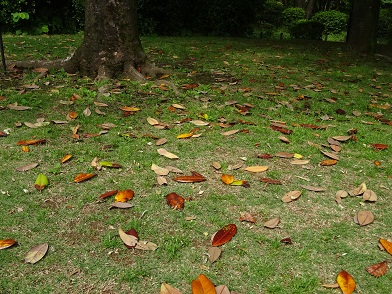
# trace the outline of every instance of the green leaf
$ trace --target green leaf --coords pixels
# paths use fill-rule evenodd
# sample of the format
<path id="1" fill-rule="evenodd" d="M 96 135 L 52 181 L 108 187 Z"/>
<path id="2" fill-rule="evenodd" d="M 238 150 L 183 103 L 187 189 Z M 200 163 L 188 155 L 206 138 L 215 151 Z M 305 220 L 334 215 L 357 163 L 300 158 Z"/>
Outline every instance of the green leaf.
<path id="1" fill-rule="evenodd" d="M 35 188 L 40 191 L 42 190 L 47 186 L 49 182 L 48 183 L 48 178 L 43 174 L 39 174 L 37 177 L 36 181 L 35 182 Z"/>

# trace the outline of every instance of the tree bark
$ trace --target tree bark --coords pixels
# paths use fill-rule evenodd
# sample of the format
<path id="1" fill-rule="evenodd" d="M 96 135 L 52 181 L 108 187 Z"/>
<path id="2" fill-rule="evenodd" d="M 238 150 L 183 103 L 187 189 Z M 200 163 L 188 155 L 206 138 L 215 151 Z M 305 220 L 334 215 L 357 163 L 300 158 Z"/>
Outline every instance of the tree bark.
<path id="1" fill-rule="evenodd" d="M 377 43 L 377 30 L 380 8 L 380 0 L 353 0 L 352 3 L 347 36 L 347 42 L 352 48 L 364 53 L 371 53 L 375 50 Z"/>
<path id="2" fill-rule="evenodd" d="M 125 77 L 134 80 L 144 80 L 146 75 L 155 77 L 160 70 L 151 65 L 142 47 L 138 33 L 137 0 L 85 0 L 85 25 L 84 38 L 82 43 L 71 57 L 62 60 L 42 62 L 43 61 L 33 61 L 26 65 L 31 66 L 44 66 L 50 68 L 64 68 L 66 72 L 74 73 L 78 72 L 82 75 L 97 79 L 107 79 L 120 77 Z M 25 63 L 21 62 L 16 65 L 24 67 Z"/>
<path id="3" fill-rule="evenodd" d="M 315 0 L 309 0 L 306 7 L 306 18 L 309 19 L 312 17 L 314 10 L 315 4 Z"/>

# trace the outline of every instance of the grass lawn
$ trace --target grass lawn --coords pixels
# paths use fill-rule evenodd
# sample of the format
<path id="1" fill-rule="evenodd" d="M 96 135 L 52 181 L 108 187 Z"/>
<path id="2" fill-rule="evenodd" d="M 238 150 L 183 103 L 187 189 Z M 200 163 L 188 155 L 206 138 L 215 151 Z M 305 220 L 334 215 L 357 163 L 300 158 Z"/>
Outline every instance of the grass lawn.
<path id="1" fill-rule="evenodd" d="M 234 293 L 340 293 L 340 289 L 328 289 L 322 285 L 334 283 L 339 272 L 346 270 L 356 281 L 356 293 L 389 293 L 392 283 L 391 271 L 378 278 L 372 276 L 364 269 L 385 260 L 391 265 L 391 255 L 378 247 L 379 238 L 392 240 L 392 149 L 390 145 L 392 137 L 392 83 L 391 64 L 380 57 L 360 56 L 346 50 L 338 43 L 274 41 L 214 38 L 142 38 L 143 45 L 153 63 L 174 72 L 158 83 L 153 81 L 141 84 L 125 80 L 96 82 L 60 71 L 42 75 L 38 72 L 15 70 L 0 74 L 0 131 L 4 132 L 0 140 L 0 206 L 0 239 L 14 239 L 18 243 L 0 251 L 0 293 L 159 293 L 163 281 L 185 293 L 191 293 L 191 282 L 202 272 L 216 285 L 225 285 Z M 59 58 L 67 56 L 81 41 L 81 35 L 21 37 L 3 36 L 8 60 Z M 212 264 L 208 258 L 212 235 L 227 224 L 236 224 L 237 232 L 229 242 L 220 246 L 223 254 Z M 118 235 L 119 226 L 124 230 L 135 229 L 140 238 L 159 245 L 155 251 L 127 249 Z M 99 199 L 105 191 L 133 189 L 132 209 L 109 209 L 115 196 Z M 336 191 L 352 191 L 362 183 L 377 194 L 377 201 L 364 201 L 362 195 L 345 197 L 336 202 Z M 43 259 L 34 264 L 24 263 L 27 252 L 34 246 L 48 242 L 49 250 Z M 159 185 L 151 165 L 178 167 L 184 174 L 171 172 L 165 177 L 167 185 Z M 184 210 L 175 210 L 167 205 L 165 196 L 173 191 L 185 198 Z M 207 178 L 205 182 L 183 183 L 173 181 L 174 177 L 190 175 L 193 170 Z M 376 217 L 372 223 L 362 226 L 353 221 L 359 211 L 369 211 Z M 228 185 L 221 181 L 222 174 L 233 175 L 236 180 L 248 181 L 249 187 Z M 103 167 L 99 171 L 91 164 L 94 159 L 121 164 L 121 168 Z M 33 185 L 40 173 L 48 177 L 49 185 L 39 192 Z M 297 190 L 303 192 L 298 199 L 287 203 L 281 200 L 286 193 Z M 96 173 L 95 178 L 76 184 L 73 179 L 80 173 Z M 22 147 L 18 141 L 46 139 L 45 144 Z M 159 147 L 177 155 L 180 159 L 170 159 L 156 152 Z M 273 230 L 264 226 L 264 222 L 277 217 L 281 221 Z M 257 173 L 245 171 L 250 166 L 268 166 L 268 170 Z M 321 165 L 329 158 L 322 153 L 339 158 L 335 165 Z M 256 219 L 255 223 L 239 220 L 247 212 Z M 281 185 L 263 183 L 260 178 L 279 180 Z M 16 169 L 34 163 L 39 165 L 24 172 Z M 147 118 L 155 118 L 163 127 L 154 127 Z M 141 109 L 133 112 L 123 112 L 124 106 Z M 177 139 L 178 134 L 198 135 L 185 139 Z M 156 146 L 156 140 L 167 138 L 165 145 Z M 26 110 L 15 110 L 15 104 L 30 107 Z M 73 155 L 69 161 L 60 163 L 65 154 Z M 344 136 L 339 144 L 328 138 Z M 196 119 L 205 122 L 203 126 L 192 124 Z M 280 241 L 290 237 L 292 245 Z M 239 130 L 228 135 L 221 134 L 231 130 Z M 178 94 L 171 86 L 172 82 L 178 89 Z"/>

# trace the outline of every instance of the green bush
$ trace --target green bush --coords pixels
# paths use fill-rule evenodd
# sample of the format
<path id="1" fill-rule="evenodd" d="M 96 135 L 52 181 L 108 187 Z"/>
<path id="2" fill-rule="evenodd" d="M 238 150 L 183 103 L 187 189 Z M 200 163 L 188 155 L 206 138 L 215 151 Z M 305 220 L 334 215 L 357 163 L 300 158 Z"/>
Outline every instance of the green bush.
<path id="1" fill-rule="evenodd" d="M 342 12 L 337 11 L 333 10 L 328 10 L 330 11 L 321 11 L 315 14 L 312 18 L 312 20 L 316 21 L 323 24 L 325 28 L 323 33 L 326 35 L 333 34 L 338 34 L 347 30 L 348 16 L 348 15 Z"/>
<path id="2" fill-rule="evenodd" d="M 300 20 L 294 25 L 289 28 L 290 35 L 294 38 L 297 39 L 317 40 L 321 40 L 324 29 L 324 25 L 321 23 L 317 22 L 313 20 Z"/>
<path id="3" fill-rule="evenodd" d="M 280 27 L 282 24 L 282 14 L 285 8 L 284 7 L 281 3 L 274 0 L 267 0 L 262 6 L 257 16 L 259 23 L 267 23 L 272 25 L 275 27 Z"/>
<path id="4" fill-rule="evenodd" d="M 381 9 L 380 12 L 378 27 L 378 38 L 382 39 L 386 41 L 390 44 L 392 44 L 392 8 L 388 8 L 390 9 Z"/>
<path id="5" fill-rule="evenodd" d="M 299 20 L 304 20 L 305 18 L 305 11 L 301 8 L 296 8 L 293 7 L 285 9 L 282 13 L 282 18 L 283 26 L 289 28 L 296 24 Z"/>

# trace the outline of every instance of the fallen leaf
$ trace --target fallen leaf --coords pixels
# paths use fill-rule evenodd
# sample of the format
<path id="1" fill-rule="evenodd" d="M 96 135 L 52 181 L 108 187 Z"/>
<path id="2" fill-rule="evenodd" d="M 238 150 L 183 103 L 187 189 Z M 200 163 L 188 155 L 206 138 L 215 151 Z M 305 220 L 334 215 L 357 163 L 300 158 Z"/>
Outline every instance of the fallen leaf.
<path id="1" fill-rule="evenodd" d="M 250 183 L 249 185 L 248 181 L 244 180 L 235 180 L 229 185 L 236 186 L 242 186 L 246 188 L 249 188 L 250 187 Z"/>
<path id="2" fill-rule="evenodd" d="M 339 284 L 337 283 L 333 283 L 335 284 L 323 284 L 322 286 L 325 288 L 339 288 Z"/>
<path id="3" fill-rule="evenodd" d="M 72 158 L 72 155 L 70 154 L 65 155 L 61 160 L 61 163 L 65 163 L 66 162 Z"/>
<path id="4" fill-rule="evenodd" d="M 16 102 L 14 104 L 10 104 L 6 106 L 11 110 L 13 110 L 22 111 L 31 109 L 31 107 L 18 105 Z"/>
<path id="5" fill-rule="evenodd" d="M 216 247 L 224 244 L 231 240 L 232 238 L 236 233 L 237 232 L 237 228 L 235 224 L 228 224 L 221 229 L 215 233 L 214 237 L 212 240 L 212 246 Z"/>
<path id="6" fill-rule="evenodd" d="M 153 126 L 158 125 L 159 125 L 159 121 L 153 118 L 149 117 L 148 116 L 147 121 L 148 123 Z"/>
<path id="7" fill-rule="evenodd" d="M 177 104 L 175 103 L 171 105 L 173 107 L 178 109 L 185 110 L 186 108 L 186 107 L 180 104 Z"/>
<path id="8" fill-rule="evenodd" d="M 356 287 L 356 284 L 353 278 L 349 273 L 344 270 L 343 270 L 338 274 L 337 278 L 337 282 L 343 293 L 344 294 L 352 294 Z"/>
<path id="9" fill-rule="evenodd" d="M 173 192 L 171 193 L 170 193 L 166 196 L 166 200 L 167 204 L 175 210 L 182 210 L 184 207 L 184 198 L 181 196 Z"/>
<path id="10" fill-rule="evenodd" d="M 134 191 L 130 189 L 126 189 L 128 190 L 124 190 L 118 191 L 118 192 L 115 197 L 115 201 L 118 202 L 126 202 L 130 200 L 134 197 Z"/>
<path id="11" fill-rule="evenodd" d="M 17 243 L 16 242 L 14 239 L 1 239 L 0 242 L 0 250 L 8 248 Z"/>
<path id="12" fill-rule="evenodd" d="M 191 133 L 185 133 L 177 135 L 177 139 L 187 139 L 192 137 L 194 135 Z"/>
<path id="13" fill-rule="evenodd" d="M 294 244 L 293 243 L 290 237 L 286 237 L 288 238 L 281 239 L 280 242 L 284 244 L 290 245 Z"/>
<path id="14" fill-rule="evenodd" d="M 140 108 L 127 106 L 120 107 L 121 110 L 128 112 L 135 112 L 140 111 Z"/>
<path id="15" fill-rule="evenodd" d="M 160 175 L 158 176 L 163 176 L 168 175 L 170 171 L 168 169 L 164 168 L 161 167 L 154 164 L 152 164 L 151 169 L 152 170 L 156 173 L 154 174 Z"/>
<path id="16" fill-rule="evenodd" d="M 336 136 L 332 137 L 333 139 L 338 141 L 343 142 L 348 140 L 352 138 L 351 136 Z"/>
<path id="17" fill-rule="evenodd" d="M 157 179 L 158 184 L 162 186 L 162 185 L 166 185 L 168 184 L 167 179 L 162 176 L 158 176 Z"/>
<path id="18" fill-rule="evenodd" d="M 215 289 L 217 294 L 230 294 L 230 292 L 227 286 L 223 285 L 218 285 Z M 234 294 L 233 291 L 232 294 Z"/>
<path id="19" fill-rule="evenodd" d="M 221 169 L 221 164 L 218 162 L 213 162 L 212 165 L 214 169 L 219 170 Z"/>
<path id="20" fill-rule="evenodd" d="M 102 167 L 121 168 L 123 167 L 120 164 L 112 162 L 104 161 L 100 161 L 99 164 Z"/>
<path id="21" fill-rule="evenodd" d="M 379 241 L 384 249 L 390 254 L 392 255 L 392 242 L 389 241 L 385 239 L 381 238 L 380 237 Z"/>
<path id="22" fill-rule="evenodd" d="M 292 202 L 292 201 L 297 199 L 301 196 L 302 192 L 303 191 L 296 190 L 295 191 L 291 191 L 287 193 L 283 196 L 281 200 L 286 203 Z"/>
<path id="23" fill-rule="evenodd" d="M 335 165 L 338 161 L 335 159 L 327 159 L 320 162 L 321 167 L 322 166 L 330 166 Z"/>
<path id="24" fill-rule="evenodd" d="M 169 170 L 169 171 L 174 173 L 178 173 L 182 174 L 184 172 L 178 168 L 171 166 L 166 166 L 165 169 Z"/>
<path id="25" fill-rule="evenodd" d="M 268 166 L 250 166 L 243 169 L 246 171 L 254 172 L 255 173 L 263 172 L 267 170 L 268 170 Z"/>
<path id="26" fill-rule="evenodd" d="M 67 118 L 68 120 L 68 118 L 72 120 L 76 119 L 78 117 L 78 113 L 74 111 L 73 111 L 69 113 L 68 112 Z"/>
<path id="27" fill-rule="evenodd" d="M 115 208 L 124 209 L 128 209 L 133 207 L 135 206 L 131 204 L 126 202 L 116 202 L 112 203 L 109 209 Z"/>
<path id="28" fill-rule="evenodd" d="M 208 251 L 208 258 L 210 263 L 214 263 L 221 255 L 222 251 L 219 247 L 210 247 Z"/>
<path id="29" fill-rule="evenodd" d="M 289 164 L 298 165 L 305 165 L 309 163 L 311 161 L 309 160 L 303 160 L 297 159 L 289 162 L 291 163 Z"/>
<path id="30" fill-rule="evenodd" d="M 279 152 L 274 155 L 281 158 L 291 158 L 295 155 L 293 153 L 283 152 Z"/>
<path id="31" fill-rule="evenodd" d="M 360 225 L 360 226 L 364 226 L 369 224 L 373 222 L 374 220 L 374 216 L 372 212 L 370 211 L 360 211 L 355 215 L 354 220 L 354 222 Z"/>
<path id="32" fill-rule="evenodd" d="M 378 277 L 384 275 L 388 270 L 388 266 L 386 261 L 384 261 L 370 266 L 366 268 L 366 271 L 370 274 L 376 277 Z"/>
<path id="33" fill-rule="evenodd" d="M 17 145 L 23 145 L 21 146 L 26 145 L 24 146 L 30 145 L 34 145 L 45 144 L 46 142 L 46 140 L 44 139 L 40 139 L 38 140 L 25 140 L 19 141 L 18 140 Z"/>
<path id="34" fill-rule="evenodd" d="M 180 291 L 170 285 L 166 283 L 162 283 L 161 285 L 160 294 L 183 294 Z"/>
<path id="35" fill-rule="evenodd" d="M 330 158 L 335 160 L 339 160 L 339 158 L 336 154 L 331 152 L 321 151 L 321 153 L 322 153 L 326 156 Z"/>
<path id="36" fill-rule="evenodd" d="M 205 177 L 198 173 L 193 171 L 191 176 L 181 176 L 173 178 L 174 181 L 185 183 L 192 183 L 205 181 L 206 179 Z"/>
<path id="37" fill-rule="evenodd" d="M 25 262 L 33 264 L 37 262 L 43 258 L 47 252 L 49 247 L 48 248 L 48 243 L 44 243 L 36 246 L 30 249 L 28 253 L 26 254 L 25 258 Z"/>
<path id="38" fill-rule="evenodd" d="M 35 182 L 34 185 L 37 190 L 42 191 L 48 184 L 48 178 L 43 174 L 39 174 L 37 177 Z"/>
<path id="39" fill-rule="evenodd" d="M 291 143 L 289 142 L 291 141 L 287 138 L 283 136 L 279 136 L 278 138 L 283 142 L 287 144 Z"/>
<path id="40" fill-rule="evenodd" d="M 356 188 L 352 190 L 348 191 L 348 193 L 352 196 L 357 196 L 362 194 L 367 190 L 366 183 L 364 182 L 362 183 Z"/>
<path id="41" fill-rule="evenodd" d="M 33 163 L 26 165 L 16 168 L 17 171 L 23 172 L 33 169 L 38 166 L 38 163 Z"/>
<path id="42" fill-rule="evenodd" d="M 204 274 L 200 274 L 196 279 L 192 281 L 191 285 L 192 289 L 192 294 L 216 294 L 215 286 L 213 284 Z"/>
<path id="43" fill-rule="evenodd" d="M 344 190 L 340 190 L 336 192 L 336 196 L 342 198 L 344 198 L 348 196 L 348 192 Z"/>
<path id="44" fill-rule="evenodd" d="M 268 178 L 260 178 L 260 181 L 268 184 L 273 184 L 280 185 L 283 183 L 279 180 Z"/>
<path id="45" fill-rule="evenodd" d="M 272 157 L 273 156 L 267 153 L 263 153 L 265 154 L 257 154 L 258 159 L 259 158 L 266 159 L 271 159 Z"/>
<path id="46" fill-rule="evenodd" d="M 91 110 L 87 107 L 88 108 L 84 109 L 83 114 L 85 114 L 83 115 L 87 117 L 91 116 Z"/>
<path id="47" fill-rule="evenodd" d="M 176 155 L 167 151 L 166 149 L 162 148 L 158 149 L 157 152 L 161 155 L 171 159 L 177 159 L 180 158 Z"/>
<path id="48" fill-rule="evenodd" d="M 221 179 L 225 184 L 229 185 L 233 183 L 234 181 L 234 177 L 233 175 L 223 174 L 221 175 Z"/>
<path id="49" fill-rule="evenodd" d="M 278 217 L 274 218 L 273 218 L 265 222 L 264 222 L 263 226 L 268 228 L 273 229 L 277 227 L 280 222 L 280 218 Z"/>
<path id="50" fill-rule="evenodd" d="M 377 201 L 377 196 L 375 192 L 371 190 L 365 190 L 365 191 L 362 196 L 363 200 L 366 201 L 374 202 Z"/>
<path id="51" fill-rule="evenodd" d="M 373 146 L 375 151 L 378 151 L 383 150 L 388 148 L 388 145 L 386 144 L 371 144 L 369 145 Z"/>
<path id="52" fill-rule="evenodd" d="M 92 178 L 96 176 L 96 174 L 86 173 L 81 173 L 83 174 L 79 174 L 74 178 L 74 182 L 77 183 L 79 183 L 87 180 Z"/>
<path id="53" fill-rule="evenodd" d="M 256 219 L 253 216 L 253 215 L 248 212 L 246 212 L 240 216 L 240 220 L 241 222 L 244 221 L 252 223 L 256 223 Z"/>
<path id="54" fill-rule="evenodd" d="M 210 123 L 200 120 L 193 120 L 189 122 L 197 126 L 208 126 L 209 124 Z"/>
<path id="55" fill-rule="evenodd" d="M 157 139 L 155 142 L 156 146 L 160 146 L 165 144 L 167 141 L 167 139 L 165 138 L 159 138 L 161 139 Z"/>
<path id="56" fill-rule="evenodd" d="M 120 227 L 118 230 L 118 232 L 120 237 L 124 244 L 132 248 L 135 248 L 138 243 L 138 237 L 135 236 L 130 234 L 125 233 Z"/>
<path id="57" fill-rule="evenodd" d="M 27 153 L 28 152 L 30 151 L 29 147 L 27 146 L 22 146 L 22 151 Z"/>
<path id="58" fill-rule="evenodd" d="M 235 134 L 241 130 L 235 129 L 237 130 L 232 130 L 224 132 L 220 133 L 225 136 L 229 136 Z"/>
<path id="59" fill-rule="evenodd" d="M 136 246 L 135 248 L 138 249 L 146 251 L 154 251 L 159 247 L 156 244 L 148 241 L 139 241 Z"/>

